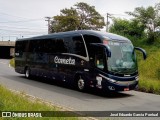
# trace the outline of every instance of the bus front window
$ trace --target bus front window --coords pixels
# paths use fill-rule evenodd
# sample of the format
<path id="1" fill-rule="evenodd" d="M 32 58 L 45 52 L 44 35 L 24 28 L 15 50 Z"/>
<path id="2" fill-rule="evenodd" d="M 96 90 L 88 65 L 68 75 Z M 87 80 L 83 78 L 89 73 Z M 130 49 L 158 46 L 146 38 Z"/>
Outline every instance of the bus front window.
<path id="1" fill-rule="evenodd" d="M 111 57 L 108 58 L 108 71 L 116 73 L 125 74 L 131 74 L 137 71 L 137 64 L 136 57 L 134 52 L 134 48 L 132 44 L 128 42 L 115 42 L 109 41 L 109 45 L 111 50 Z"/>

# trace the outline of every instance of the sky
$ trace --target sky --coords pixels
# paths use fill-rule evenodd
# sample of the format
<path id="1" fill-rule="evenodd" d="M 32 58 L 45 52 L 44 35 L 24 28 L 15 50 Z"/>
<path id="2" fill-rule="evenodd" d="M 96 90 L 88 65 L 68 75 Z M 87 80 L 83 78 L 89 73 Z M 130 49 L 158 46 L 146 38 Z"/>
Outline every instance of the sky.
<path id="1" fill-rule="evenodd" d="M 0 0 L 0 40 L 5 40 L 3 41 L 10 40 L 16 40 L 17 38 L 28 37 L 47 34 L 47 21 L 45 21 L 45 17 L 50 16 L 48 17 L 52 17 L 60 14 L 60 10 L 65 8 L 69 8 L 75 4 L 79 2 L 83 2 L 87 3 L 92 6 L 95 6 L 95 8 L 100 14 L 106 18 L 106 13 L 114 14 L 114 17 L 120 17 L 130 19 L 128 18 L 130 17 L 125 14 L 126 11 L 134 11 L 134 8 L 144 6 L 142 7 L 153 6 L 157 3 L 160 2 L 160 0 Z M 111 20 L 108 21 L 112 22 Z"/>

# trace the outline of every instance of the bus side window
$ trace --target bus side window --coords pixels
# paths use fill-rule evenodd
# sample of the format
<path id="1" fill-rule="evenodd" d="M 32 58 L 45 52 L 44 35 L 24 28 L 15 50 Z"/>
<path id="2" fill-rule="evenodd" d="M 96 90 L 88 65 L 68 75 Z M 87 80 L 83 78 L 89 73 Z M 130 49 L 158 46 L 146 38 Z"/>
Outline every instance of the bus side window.
<path id="1" fill-rule="evenodd" d="M 67 48 L 65 47 L 64 40 L 61 38 L 57 38 L 55 45 L 56 43 L 56 49 L 57 51 L 55 52 L 60 53 L 67 53 Z"/>
<path id="2" fill-rule="evenodd" d="M 35 40 L 30 40 L 29 45 L 29 52 L 34 52 L 32 53 L 37 52 L 38 52 L 39 48 L 39 41 Z"/>
<path id="3" fill-rule="evenodd" d="M 73 48 L 72 37 L 64 37 L 64 46 L 66 50 L 67 48 L 67 53 L 72 53 L 73 54 L 74 49 Z"/>
<path id="4" fill-rule="evenodd" d="M 101 39 L 99 37 L 92 35 L 83 35 L 85 41 L 88 51 L 89 55 L 91 55 L 93 51 L 92 46 L 91 48 L 90 43 L 101 43 Z"/>
<path id="5" fill-rule="evenodd" d="M 86 51 L 85 46 L 83 41 L 82 36 L 74 36 L 73 38 L 72 36 L 73 47 L 73 51 L 71 51 L 75 54 L 80 55 L 86 57 Z"/>
<path id="6" fill-rule="evenodd" d="M 55 44 L 56 42 L 55 38 L 51 38 L 53 39 L 45 39 L 47 40 L 46 47 L 46 52 L 49 53 L 56 53 L 56 48 Z"/>
<path id="7" fill-rule="evenodd" d="M 17 41 L 16 44 L 15 53 L 18 53 L 19 56 L 17 57 L 21 57 L 23 52 L 22 48 L 23 50 L 23 44 L 22 46 L 23 42 L 21 41 Z"/>

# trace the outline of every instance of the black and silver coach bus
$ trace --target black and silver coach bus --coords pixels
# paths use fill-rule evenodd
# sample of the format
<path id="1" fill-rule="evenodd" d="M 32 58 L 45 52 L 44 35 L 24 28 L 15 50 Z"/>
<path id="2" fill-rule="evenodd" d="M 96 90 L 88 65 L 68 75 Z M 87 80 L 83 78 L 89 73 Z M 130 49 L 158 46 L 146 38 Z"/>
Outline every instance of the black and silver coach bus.
<path id="1" fill-rule="evenodd" d="M 135 50 L 142 51 L 144 59 L 146 59 L 146 52 L 141 48 L 133 46 L 130 40 L 124 37 L 117 35 L 109 33 L 104 33 L 99 31 L 85 30 L 79 31 L 74 31 L 58 33 L 35 37 L 17 40 L 15 48 L 15 71 L 19 73 L 24 74 L 28 78 L 31 76 L 47 77 L 47 78 L 55 80 L 59 80 L 71 82 L 76 85 L 79 90 L 82 91 L 89 87 L 93 87 L 105 90 L 114 91 L 126 91 L 135 89 L 138 85 L 138 69 Z"/>

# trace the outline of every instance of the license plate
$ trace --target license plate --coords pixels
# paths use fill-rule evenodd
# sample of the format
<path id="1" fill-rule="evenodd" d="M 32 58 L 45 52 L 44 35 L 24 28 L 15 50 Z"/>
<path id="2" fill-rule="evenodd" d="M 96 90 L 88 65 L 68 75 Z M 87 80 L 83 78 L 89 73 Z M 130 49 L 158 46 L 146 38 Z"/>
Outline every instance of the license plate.
<path id="1" fill-rule="evenodd" d="M 129 88 L 124 88 L 124 91 L 129 91 Z"/>

